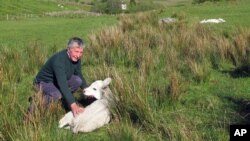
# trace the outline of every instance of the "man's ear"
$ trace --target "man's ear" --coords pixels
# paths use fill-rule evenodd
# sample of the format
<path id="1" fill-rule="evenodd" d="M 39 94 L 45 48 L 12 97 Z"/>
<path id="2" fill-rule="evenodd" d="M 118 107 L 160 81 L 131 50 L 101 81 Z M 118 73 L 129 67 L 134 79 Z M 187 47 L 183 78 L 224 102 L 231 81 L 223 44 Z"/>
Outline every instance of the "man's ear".
<path id="1" fill-rule="evenodd" d="M 111 82 L 111 78 L 109 77 L 107 78 L 103 81 L 103 85 L 102 88 L 105 89 Z"/>

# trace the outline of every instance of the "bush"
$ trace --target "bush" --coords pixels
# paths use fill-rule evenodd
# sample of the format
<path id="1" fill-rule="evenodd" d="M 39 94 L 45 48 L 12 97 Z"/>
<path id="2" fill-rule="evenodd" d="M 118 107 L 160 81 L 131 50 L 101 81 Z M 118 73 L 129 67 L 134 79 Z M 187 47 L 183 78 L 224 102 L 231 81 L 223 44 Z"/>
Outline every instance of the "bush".
<path id="1" fill-rule="evenodd" d="M 144 2 L 140 2 L 135 4 L 130 4 L 129 6 L 129 10 L 128 10 L 130 13 L 133 12 L 131 13 L 136 12 L 145 11 L 152 10 L 160 7 L 158 6 L 160 5 L 155 4 L 151 1 L 142 1 Z"/>
<path id="2" fill-rule="evenodd" d="M 93 3 L 92 11 L 101 13 L 114 14 L 121 13 L 121 4 L 120 0 L 95 0 Z"/>
<path id="3" fill-rule="evenodd" d="M 121 8 L 122 1 L 120 0 L 95 0 L 93 3 L 92 11 L 101 13 L 114 14 L 122 13 L 123 12 Z M 156 4 L 151 1 L 147 0 L 144 1 L 143 1 L 135 3 L 133 1 L 128 4 L 128 9 L 124 12 L 128 13 L 132 13 L 136 12 L 152 10 L 160 7 Z"/>

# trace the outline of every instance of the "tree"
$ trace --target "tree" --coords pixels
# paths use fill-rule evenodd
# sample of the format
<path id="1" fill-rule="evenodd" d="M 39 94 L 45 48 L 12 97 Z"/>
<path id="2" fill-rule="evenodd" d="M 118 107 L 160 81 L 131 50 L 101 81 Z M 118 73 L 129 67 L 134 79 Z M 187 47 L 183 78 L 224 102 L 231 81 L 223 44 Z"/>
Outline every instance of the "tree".
<path id="1" fill-rule="evenodd" d="M 121 11 L 121 1 L 119 0 L 108 0 L 107 2 L 107 6 L 106 13 L 114 14 L 122 12 Z"/>
<path id="2" fill-rule="evenodd" d="M 136 1 L 134 0 L 130 0 L 130 5 L 136 5 Z"/>

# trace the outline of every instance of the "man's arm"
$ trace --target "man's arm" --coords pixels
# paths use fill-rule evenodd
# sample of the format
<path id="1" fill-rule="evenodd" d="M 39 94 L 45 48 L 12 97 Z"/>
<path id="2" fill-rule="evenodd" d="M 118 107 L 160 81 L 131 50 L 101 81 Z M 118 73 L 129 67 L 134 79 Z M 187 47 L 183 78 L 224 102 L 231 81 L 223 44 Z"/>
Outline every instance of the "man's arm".
<path id="1" fill-rule="evenodd" d="M 79 61 L 78 64 L 77 69 L 75 71 L 75 75 L 79 76 L 82 80 L 82 84 L 81 87 L 80 85 L 81 89 L 87 88 L 85 87 L 89 87 L 88 86 L 85 79 L 82 74 L 81 67 L 81 61 Z"/>
<path id="2" fill-rule="evenodd" d="M 54 72 L 56 80 L 58 86 L 60 91 L 68 104 L 70 105 L 75 102 L 75 100 L 68 86 L 67 81 L 66 75 L 63 67 L 59 65 L 55 65 L 54 68 Z"/>
<path id="3" fill-rule="evenodd" d="M 66 74 L 66 70 L 65 66 L 62 61 L 61 58 L 56 58 L 53 63 L 53 72 L 55 76 L 56 82 L 58 86 L 60 91 L 65 99 L 67 103 L 71 109 L 74 115 L 76 115 L 78 113 L 83 111 L 83 108 L 78 106 L 75 101 L 75 100 L 74 96 L 73 96 L 71 91 L 68 86 Z"/>
<path id="4" fill-rule="evenodd" d="M 84 108 L 77 105 L 73 96 L 69 88 L 68 88 L 66 76 L 63 66 L 57 65 L 55 65 L 55 74 L 56 80 L 58 84 L 60 90 L 65 99 L 69 106 L 74 116 L 75 116 L 80 113 L 84 111 Z"/>

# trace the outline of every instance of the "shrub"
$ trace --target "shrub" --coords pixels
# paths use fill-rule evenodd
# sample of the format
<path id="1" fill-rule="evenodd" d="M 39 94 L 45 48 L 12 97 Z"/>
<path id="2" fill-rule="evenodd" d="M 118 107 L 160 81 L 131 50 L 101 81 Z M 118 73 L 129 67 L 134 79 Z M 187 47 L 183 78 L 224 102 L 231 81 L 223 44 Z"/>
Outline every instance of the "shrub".
<path id="1" fill-rule="evenodd" d="M 98 12 L 102 13 L 113 14 L 121 13 L 121 1 L 119 0 L 100 0 L 102 1 L 95 0 L 93 3 L 92 11 Z"/>
<path id="2" fill-rule="evenodd" d="M 152 2 L 153 1 L 146 0 L 144 1 L 142 3 L 142 1 L 135 4 L 130 4 L 129 7 L 128 12 L 132 13 L 136 12 L 145 11 L 152 10 L 158 8 L 159 8 L 160 5 L 158 5 Z"/>
<path id="3" fill-rule="evenodd" d="M 132 1 L 128 4 L 128 9 L 126 11 L 122 11 L 121 7 L 122 1 L 120 0 L 95 0 L 93 3 L 92 11 L 103 13 L 112 14 L 116 14 L 124 12 L 129 13 L 133 13 L 142 11 L 146 11 L 155 9 L 160 7 L 160 5 L 158 4 L 153 3 L 152 1 L 148 0 L 141 1 L 136 3 Z"/>

